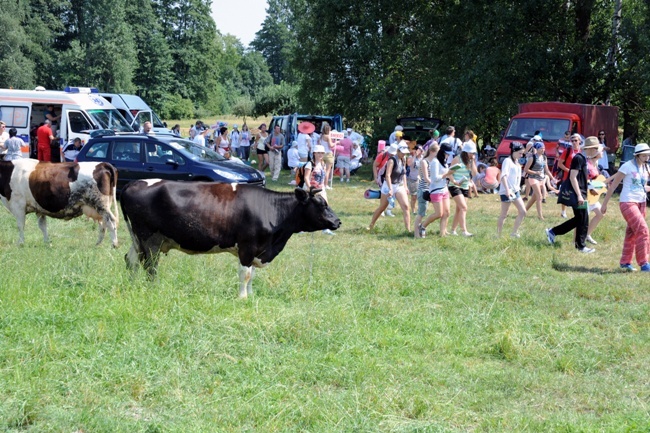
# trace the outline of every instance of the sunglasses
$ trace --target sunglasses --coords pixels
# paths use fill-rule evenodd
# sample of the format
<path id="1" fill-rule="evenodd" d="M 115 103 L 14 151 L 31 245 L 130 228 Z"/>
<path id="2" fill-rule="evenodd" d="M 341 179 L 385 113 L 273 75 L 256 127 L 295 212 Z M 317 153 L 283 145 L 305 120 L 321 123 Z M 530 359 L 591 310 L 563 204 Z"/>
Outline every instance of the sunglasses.
<path id="1" fill-rule="evenodd" d="M 604 133 L 600 133 L 597 135 L 602 136 L 607 135 Z"/>
<path id="2" fill-rule="evenodd" d="M 580 142 L 580 140 L 578 139 L 571 139 L 571 142 Z"/>

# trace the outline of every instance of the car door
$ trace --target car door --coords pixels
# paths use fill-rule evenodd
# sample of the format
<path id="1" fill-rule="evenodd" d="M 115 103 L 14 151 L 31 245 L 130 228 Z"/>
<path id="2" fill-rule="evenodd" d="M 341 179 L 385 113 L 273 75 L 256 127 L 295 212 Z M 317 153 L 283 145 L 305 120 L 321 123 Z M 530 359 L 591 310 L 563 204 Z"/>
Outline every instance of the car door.
<path id="1" fill-rule="evenodd" d="M 158 142 L 147 142 L 144 149 L 144 171 L 143 178 L 154 178 L 172 180 L 193 180 L 194 176 L 191 172 L 191 163 L 182 155 L 166 143 Z"/>
<path id="2" fill-rule="evenodd" d="M 146 178 L 146 173 L 142 159 L 142 149 L 143 145 L 142 141 L 137 138 L 130 138 L 126 139 L 118 139 L 112 141 L 111 163 L 118 169 L 118 181 L 125 184 L 133 180 L 142 179 Z"/>

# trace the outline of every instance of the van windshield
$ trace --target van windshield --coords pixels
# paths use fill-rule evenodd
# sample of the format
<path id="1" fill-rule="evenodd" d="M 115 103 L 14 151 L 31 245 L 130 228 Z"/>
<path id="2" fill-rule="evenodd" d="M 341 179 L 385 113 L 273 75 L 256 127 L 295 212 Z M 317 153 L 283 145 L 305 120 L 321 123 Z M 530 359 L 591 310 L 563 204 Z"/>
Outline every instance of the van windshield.
<path id="1" fill-rule="evenodd" d="M 565 131 L 570 130 L 570 120 L 566 119 L 531 118 L 515 118 L 512 121 L 505 135 L 505 139 L 530 139 L 539 131 L 545 141 L 556 141 L 564 137 Z"/>
<path id="2" fill-rule="evenodd" d="M 118 132 L 133 132 L 133 130 L 121 114 L 115 109 L 93 109 L 87 111 L 90 116 L 96 124 L 97 124 L 103 129 L 112 130 Z"/>

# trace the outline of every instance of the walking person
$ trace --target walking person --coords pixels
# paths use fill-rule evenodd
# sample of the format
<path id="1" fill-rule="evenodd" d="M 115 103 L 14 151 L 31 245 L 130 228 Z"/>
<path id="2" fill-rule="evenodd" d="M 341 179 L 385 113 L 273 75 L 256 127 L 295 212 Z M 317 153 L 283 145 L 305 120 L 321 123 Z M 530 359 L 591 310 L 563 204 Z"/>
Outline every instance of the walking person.
<path id="1" fill-rule="evenodd" d="M 251 135 L 248 127 L 246 123 L 244 123 L 241 130 L 239 146 L 239 158 L 245 161 L 248 161 L 250 154 L 250 145 Z"/>
<path id="2" fill-rule="evenodd" d="M 410 215 L 408 197 L 406 189 L 406 172 L 405 167 L 406 161 L 406 157 L 410 152 L 407 145 L 400 145 L 393 143 L 389 148 L 390 157 L 386 164 L 381 190 L 380 203 L 379 207 L 374 212 L 368 230 L 372 230 L 377 220 L 388 206 L 389 197 L 394 197 L 398 202 L 403 212 L 404 224 L 407 231 L 410 232 Z"/>
<path id="3" fill-rule="evenodd" d="M 414 227 L 415 227 L 414 234 L 415 238 L 421 238 L 426 233 L 421 230 L 421 224 L 423 219 L 426 214 L 427 207 L 430 200 L 430 192 L 429 195 L 429 200 L 426 200 L 424 196 L 424 191 L 428 192 L 430 183 L 429 168 L 431 162 L 436 156 L 439 150 L 437 143 L 428 147 L 427 150 L 418 165 L 417 198 L 417 209 Z"/>
<path id="4" fill-rule="evenodd" d="M 279 177 L 282 165 L 282 148 L 284 147 L 285 139 L 284 133 L 282 134 L 280 126 L 276 124 L 274 127 L 274 131 L 269 139 L 268 149 L 269 166 L 273 182 L 277 181 Z"/>
<path id="5" fill-rule="evenodd" d="M 335 145 L 332 141 L 330 135 L 331 129 L 330 124 L 324 123 L 322 127 L 322 133 L 317 143 L 323 146 L 325 150 L 325 154 L 324 159 L 326 166 L 326 176 L 325 189 L 332 189 L 331 182 L 333 175 L 333 166 L 335 159 Z"/>
<path id="6" fill-rule="evenodd" d="M 471 141 L 464 144 L 459 155 L 452 160 L 450 165 L 452 173 L 449 184 L 449 192 L 456 205 L 455 215 L 452 224 L 452 235 L 457 235 L 457 227 L 460 227 L 462 236 L 471 237 L 474 235 L 467 230 L 466 221 L 466 217 L 468 208 L 466 199 L 469 198 L 469 183 L 472 178 L 477 175 L 476 160 L 476 145 Z"/>
<path id="7" fill-rule="evenodd" d="M 542 203 L 544 199 L 544 187 L 546 180 L 546 176 L 552 176 L 547 163 L 547 159 L 545 155 L 545 147 L 543 142 L 534 142 L 531 155 L 527 159 L 523 172 L 528 175 L 527 183 L 533 192 L 525 207 L 526 212 L 535 204 L 539 220 L 544 220 L 542 209 Z"/>
<path id="8" fill-rule="evenodd" d="M 416 144 L 412 150 L 411 148 L 411 153 L 407 159 L 407 184 L 410 197 L 410 203 L 411 209 L 415 212 L 419 186 L 420 173 L 419 166 L 422 160 L 422 147 Z"/>
<path id="9" fill-rule="evenodd" d="M 240 152 L 239 148 L 240 148 L 241 133 L 238 129 L 238 125 L 234 123 L 233 128 L 230 134 L 230 143 L 231 155 L 239 158 Z"/>
<path id="10" fill-rule="evenodd" d="M 448 187 L 449 178 L 454 174 L 449 171 L 447 161 L 449 156 L 453 154 L 453 149 L 449 143 L 441 143 L 440 145 L 434 144 L 429 147 L 430 151 L 427 161 L 429 161 L 429 176 L 430 182 L 429 186 L 430 198 L 434 208 L 434 213 L 427 218 L 423 223 L 417 226 L 420 237 L 424 238 L 426 235 L 426 227 L 434 221 L 440 218 L 440 236 L 443 237 L 447 235 L 447 226 L 450 213 L 450 195 Z"/>
<path id="11" fill-rule="evenodd" d="M 586 158 L 592 158 L 598 154 L 599 144 L 597 138 L 592 136 L 587 138 L 583 147 L 584 155 L 581 153 L 576 153 L 572 158 L 569 175 L 569 181 L 562 185 L 560 191 L 560 195 L 558 200 L 562 200 L 565 192 L 575 195 L 572 206 L 574 217 L 560 225 L 545 230 L 549 244 L 554 244 L 557 236 L 563 235 L 575 229 L 574 242 L 575 246 L 578 251 L 584 253 L 592 253 L 596 250 L 585 245 L 589 222 L 588 206 L 586 201 L 588 185 L 588 175 Z"/>
<path id="12" fill-rule="evenodd" d="M 648 261 L 648 251 L 650 239 L 648 227 L 645 219 L 646 215 L 646 198 L 650 188 L 647 184 L 650 177 L 648 162 L 650 158 L 650 145 L 641 142 L 634 147 L 634 158 L 623 164 L 613 178 L 602 205 L 601 210 L 604 215 L 607 211 L 607 205 L 613 193 L 622 181 L 623 187 L 620 194 L 619 205 L 621 213 L 627 224 L 620 263 L 621 268 L 628 271 L 636 271 L 631 262 L 635 258 L 642 272 L 650 272 L 650 265 Z"/>
<path id="13" fill-rule="evenodd" d="M 582 137 L 577 133 L 570 136 L 570 141 L 571 147 L 568 148 L 563 152 L 562 157 L 557 160 L 557 164 L 559 173 L 562 173 L 561 181 L 563 182 L 567 181 L 569 177 L 572 160 L 575 155 L 580 152 L 580 148 L 582 143 Z M 565 205 L 561 205 L 561 218 L 567 218 Z"/>
<path id="14" fill-rule="evenodd" d="M 23 140 L 17 137 L 17 128 L 11 128 L 8 133 L 8 139 L 2 144 L 0 144 L 0 150 L 5 151 L 4 158 L 5 161 L 8 161 L 22 158 L 21 146 L 24 144 Z"/>
<path id="15" fill-rule="evenodd" d="M 524 154 L 525 148 L 523 144 L 516 141 L 510 142 L 510 156 L 503 161 L 501 174 L 499 191 L 501 202 L 501 212 L 497 222 L 497 236 L 500 237 L 505 219 L 506 219 L 510 205 L 513 203 L 517 209 L 518 214 L 515 220 L 511 237 L 516 238 L 520 237 L 519 229 L 523 221 L 527 214 L 527 210 L 521 197 L 520 190 L 522 171 L 519 159 Z"/>

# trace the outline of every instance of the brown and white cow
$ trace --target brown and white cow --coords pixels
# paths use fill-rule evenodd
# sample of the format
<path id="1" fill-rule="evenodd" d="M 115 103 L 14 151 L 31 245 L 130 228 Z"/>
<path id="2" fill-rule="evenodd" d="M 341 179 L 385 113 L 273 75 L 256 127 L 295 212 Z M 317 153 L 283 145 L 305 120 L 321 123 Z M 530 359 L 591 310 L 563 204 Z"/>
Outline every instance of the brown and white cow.
<path id="1" fill-rule="evenodd" d="M 119 220 L 116 197 L 117 170 L 108 163 L 83 162 L 79 163 L 58 163 L 42 162 L 32 159 L 18 159 L 11 161 L 0 161 L 0 197 L 3 203 L 16 218 L 19 231 L 19 244 L 24 244 L 24 230 L 26 214 L 35 212 L 38 216 L 38 224 L 43 234 L 45 243 L 49 242 L 46 221 L 46 217 L 68 220 L 84 214 L 99 222 L 99 236 L 97 244 L 102 242 L 107 227 L 109 230 L 113 246 L 118 247 L 117 228 Z"/>
<path id="2" fill-rule="evenodd" d="M 292 234 L 303 231 L 310 232 L 326 229 L 336 230 L 342 223 L 323 198 L 316 191 L 308 192 L 298 189 L 291 193 L 280 193 L 249 185 L 225 184 L 202 182 L 178 182 L 153 179 L 130 182 L 122 191 L 120 199 L 125 221 L 134 243 L 125 257 L 128 267 L 135 270 L 141 263 L 152 279 L 156 273 L 159 255 L 173 249 L 192 254 L 229 252 L 240 259 L 240 276 L 239 297 L 244 298 L 252 294 L 253 267 L 262 267 L 268 264 L 282 251 Z"/>

